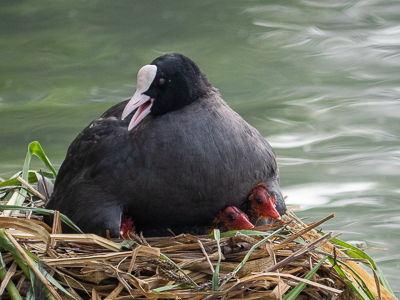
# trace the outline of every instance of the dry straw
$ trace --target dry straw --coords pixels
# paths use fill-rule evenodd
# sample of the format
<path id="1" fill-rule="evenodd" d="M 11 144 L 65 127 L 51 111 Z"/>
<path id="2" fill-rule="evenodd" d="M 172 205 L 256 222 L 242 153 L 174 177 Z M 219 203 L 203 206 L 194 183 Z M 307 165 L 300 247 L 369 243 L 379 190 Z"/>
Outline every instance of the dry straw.
<path id="1" fill-rule="evenodd" d="M 0 227 L 7 229 L 0 236 L 2 248 L 9 250 L 2 253 L 6 273 L 0 289 L 4 295 L 11 293 L 4 287 L 13 283 L 14 287 L 9 289 L 25 296 L 30 286 L 29 276 L 35 276 L 46 286 L 50 299 L 123 299 L 238 299 L 243 297 L 247 299 L 313 299 L 317 300 L 338 298 L 345 299 L 396 299 L 387 290 L 358 265 L 363 262 L 369 263 L 367 258 L 352 257 L 342 252 L 339 248 L 348 252 L 348 248 L 339 245 L 331 233 L 317 233 L 314 228 L 333 217 L 333 215 L 307 226 L 292 213 L 279 222 L 272 225 L 258 227 L 251 231 L 219 233 L 216 229 L 211 236 L 194 236 L 189 234 L 167 237 L 146 238 L 135 235 L 129 240 L 110 240 L 91 234 L 67 234 L 57 233 L 39 221 L 19 218 L 0 218 Z M 26 274 L 18 266 L 23 260 L 33 272 Z M 46 266 L 46 271 L 39 267 L 39 261 Z"/>

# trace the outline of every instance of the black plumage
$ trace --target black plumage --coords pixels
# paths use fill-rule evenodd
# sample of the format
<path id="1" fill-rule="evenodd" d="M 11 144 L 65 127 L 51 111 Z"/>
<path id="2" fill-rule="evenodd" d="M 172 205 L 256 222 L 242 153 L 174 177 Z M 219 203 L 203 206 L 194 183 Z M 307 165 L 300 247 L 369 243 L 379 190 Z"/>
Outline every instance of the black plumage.
<path id="1" fill-rule="evenodd" d="M 55 183 L 54 192 L 46 208 L 58 210 L 68 216 L 85 232 L 104 236 L 107 228 L 114 237 L 119 236 L 120 223 L 122 214 L 131 216 L 138 231 L 154 235 L 168 235 L 167 227 L 179 234 L 181 230 L 209 225 L 216 214 L 227 206 L 242 206 L 253 186 L 259 182 L 266 182 L 268 191 L 276 200 L 278 212 L 284 214 L 286 209 L 279 186 L 279 177 L 274 151 L 258 131 L 247 123 L 223 101 L 219 93 L 208 81 L 206 77 L 191 60 L 181 54 L 167 54 L 156 59 L 147 69 L 156 72 L 140 96 L 150 98 L 152 106 L 149 113 L 129 131 L 128 126 L 136 109 L 121 121 L 121 115 L 128 101 L 121 102 L 107 110 L 100 118 L 93 121 L 80 133 L 70 146 Z M 151 103 L 147 101 L 142 108 Z"/>

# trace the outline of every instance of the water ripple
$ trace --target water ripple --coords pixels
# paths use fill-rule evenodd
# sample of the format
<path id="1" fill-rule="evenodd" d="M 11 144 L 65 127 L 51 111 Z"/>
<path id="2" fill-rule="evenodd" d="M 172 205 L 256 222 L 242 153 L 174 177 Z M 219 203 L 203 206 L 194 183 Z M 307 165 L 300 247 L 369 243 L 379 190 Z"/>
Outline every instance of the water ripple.
<path id="1" fill-rule="evenodd" d="M 355 182 L 351 183 L 319 183 L 299 185 L 289 187 L 283 189 L 283 194 L 288 196 L 286 203 L 290 205 L 300 205 L 302 210 L 308 209 L 317 206 L 327 205 L 332 199 L 356 193 L 372 191 L 376 188 L 377 184 L 373 182 Z M 349 203 L 354 203 L 361 204 L 365 199 L 352 198 Z M 374 203 L 376 204 L 376 200 L 372 200 L 371 198 L 367 198 L 371 205 Z M 338 203 L 341 205 L 346 205 L 346 202 Z M 336 206 L 336 202 L 331 206 Z M 349 200 L 348 196 L 345 200 Z"/>
<path id="2" fill-rule="evenodd" d="M 398 141 L 398 137 L 394 135 L 378 129 L 353 129 L 346 127 L 342 127 L 340 131 L 336 132 L 326 133 L 307 133 L 285 134 L 270 136 L 266 138 L 273 148 L 282 149 L 294 148 L 303 147 L 306 145 L 310 145 L 329 140 L 332 140 L 341 137 L 358 137 L 367 138 L 374 141 L 378 140 L 381 141 Z"/>

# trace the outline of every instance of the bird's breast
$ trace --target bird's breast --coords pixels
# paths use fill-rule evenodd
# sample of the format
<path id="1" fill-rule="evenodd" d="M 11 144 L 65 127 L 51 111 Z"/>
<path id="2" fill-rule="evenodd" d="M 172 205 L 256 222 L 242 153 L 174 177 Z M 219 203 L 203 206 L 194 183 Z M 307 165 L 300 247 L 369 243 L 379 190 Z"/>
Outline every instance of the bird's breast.
<path id="1" fill-rule="evenodd" d="M 178 111 L 155 117 L 149 116 L 131 132 L 131 147 L 132 151 L 129 155 L 129 164 L 128 169 L 131 182 L 126 191 L 126 195 L 133 195 L 132 199 L 127 198 L 124 204 L 135 218 L 135 222 L 140 226 L 141 222 L 148 223 L 147 216 L 152 216 L 156 226 L 164 223 L 168 226 L 173 226 L 183 222 L 187 224 L 197 224 L 208 223 L 216 213 L 227 206 L 232 205 L 240 206 L 245 200 L 252 186 L 267 175 L 266 157 L 262 150 L 254 147 L 254 136 L 247 134 L 252 127 L 243 125 L 243 120 L 227 106 L 223 104 L 213 103 L 209 109 L 204 109 L 204 103 L 200 103 L 196 106 L 188 107 Z M 261 146 L 265 146 L 262 141 L 257 141 Z M 202 106 L 201 114 L 197 111 Z M 135 214 L 140 211 L 140 215 Z"/>

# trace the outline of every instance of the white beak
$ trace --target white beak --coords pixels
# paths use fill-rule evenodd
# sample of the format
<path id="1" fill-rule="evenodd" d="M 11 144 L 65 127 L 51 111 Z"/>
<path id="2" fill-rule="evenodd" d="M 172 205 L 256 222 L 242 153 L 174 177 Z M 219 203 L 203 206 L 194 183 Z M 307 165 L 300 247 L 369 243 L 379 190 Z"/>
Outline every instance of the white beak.
<path id="1" fill-rule="evenodd" d="M 125 107 L 122 116 L 122 120 L 127 116 L 134 110 L 138 107 L 138 109 L 132 118 L 128 127 L 128 130 L 130 130 L 136 126 L 139 122 L 149 114 L 154 101 L 154 99 L 142 93 L 147 91 L 151 85 L 156 75 L 157 71 L 157 67 L 153 65 L 145 65 L 139 70 L 137 78 L 137 85 L 136 92 L 128 103 Z"/>

